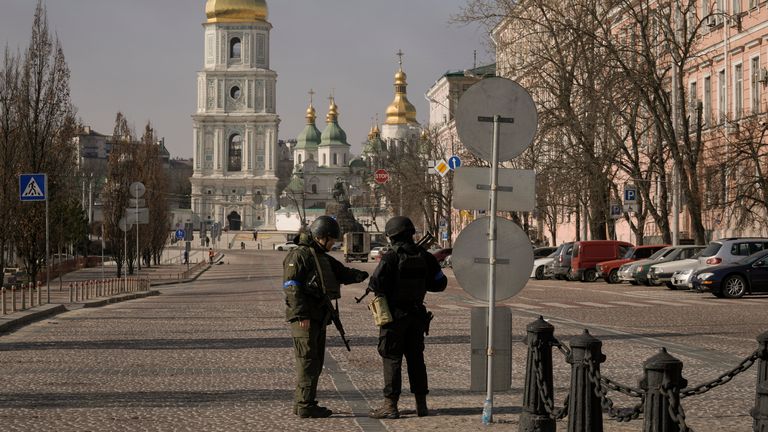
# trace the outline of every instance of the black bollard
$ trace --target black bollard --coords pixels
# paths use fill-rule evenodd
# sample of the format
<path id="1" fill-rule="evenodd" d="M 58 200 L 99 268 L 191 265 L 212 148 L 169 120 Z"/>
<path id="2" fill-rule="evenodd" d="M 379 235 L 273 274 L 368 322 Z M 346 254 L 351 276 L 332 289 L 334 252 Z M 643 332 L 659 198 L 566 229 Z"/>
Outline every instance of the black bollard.
<path id="1" fill-rule="evenodd" d="M 571 362 L 572 366 L 568 414 L 568 432 L 603 432 L 602 408 L 600 400 L 595 391 L 596 386 L 590 377 L 590 368 L 595 372 L 599 372 L 601 363 L 606 359 L 601 350 L 602 342 L 589 334 L 588 330 L 585 329 L 583 334 L 572 339 L 570 345 L 572 358 Z"/>
<path id="2" fill-rule="evenodd" d="M 757 366 L 757 373 L 756 396 L 755 405 L 750 414 L 753 418 L 753 431 L 758 432 L 768 432 L 768 331 L 758 336 L 757 340 L 759 344 L 758 351 L 759 358 Z"/>
<path id="3" fill-rule="evenodd" d="M 687 381 L 682 376 L 683 362 L 667 353 L 666 348 L 662 348 L 659 353 L 651 357 L 644 362 L 645 377 L 640 381 L 640 387 L 646 391 L 646 395 L 644 403 L 644 412 L 645 416 L 643 432 L 655 432 L 659 431 L 672 432 L 681 432 L 680 424 L 670 413 L 670 399 L 667 395 L 672 394 L 672 398 L 675 402 L 673 411 L 679 411 L 680 395 L 680 389 L 687 387 Z"/>
<path id="4" fill-rule="evenodd" d="M 541 317 L 527 326 L 527 338 L 528 350 L 526 368 L 524 394 L 522 411 L 519 422 L 519 432 L 556 432 L 556 423 L 547 412 L 545 402 L 541 399 L 535 365 L 535 359 L 538 358 L 542 376 L 542 381 L 547 394 L 553 397 L 552 346 L 554 339 L 554 326 L 548 323 Z"/>

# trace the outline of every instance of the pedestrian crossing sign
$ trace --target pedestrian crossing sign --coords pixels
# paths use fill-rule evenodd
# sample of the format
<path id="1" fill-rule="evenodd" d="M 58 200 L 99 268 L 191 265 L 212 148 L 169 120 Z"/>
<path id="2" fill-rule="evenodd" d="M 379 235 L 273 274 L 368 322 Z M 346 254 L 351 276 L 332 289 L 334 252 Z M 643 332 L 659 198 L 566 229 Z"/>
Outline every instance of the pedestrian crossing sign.
<path id="1" fill-rule="evenodd" d="M 46 174 L 39 173 L 37 174 L 21 174 L 19 180 L 19 186 L 20 200 L 24 202 L 29 201 L 47 201 L 47 178 Z"/>

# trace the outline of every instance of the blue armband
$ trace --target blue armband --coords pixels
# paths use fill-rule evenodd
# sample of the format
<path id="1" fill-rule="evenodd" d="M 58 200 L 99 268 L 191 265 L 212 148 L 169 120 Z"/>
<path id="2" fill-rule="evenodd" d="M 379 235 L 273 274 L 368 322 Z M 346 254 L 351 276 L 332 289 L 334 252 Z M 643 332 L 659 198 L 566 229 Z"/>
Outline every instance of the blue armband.
<path id="1" fill-rule="evenodd" d="M 441 269 L 438 273 L 436 273 L 434 280 L 439 280 L 445 277 L 445 276 Z"/>
<path id="2" fill-rule="evenodd" d="M 288 289 L 290 287 L 294 286 L 298 287 L 302 285 L 298 282 L 294 280 L 289 280 L 285 282 L 284 281 L 283 287 L 284 289 Z"/>

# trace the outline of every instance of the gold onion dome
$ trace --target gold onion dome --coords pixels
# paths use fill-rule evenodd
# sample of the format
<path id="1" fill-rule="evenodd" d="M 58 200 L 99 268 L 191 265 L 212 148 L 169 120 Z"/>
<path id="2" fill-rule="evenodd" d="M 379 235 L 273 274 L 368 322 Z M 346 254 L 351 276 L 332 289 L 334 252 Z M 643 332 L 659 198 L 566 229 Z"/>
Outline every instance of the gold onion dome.
<path id="1" fill-rule="evenodd" d="M 407 76 L 401 67 L 395 76 L 395 97 L 393 101 L 386 110 L 386 119 L 385 124 L 391 125 L 404 124 L 411 124 L 416 123 L 416 110 L 413 104 L 408 100 L 406 91 L 407 85 Z"/>
<path id="2" fill-rule="evenodd" d="M 315 125 L 316 113 L 311 101 L 306 113 L 307 125 L 303 131 L 297 137 L 297 142 L 296 149 L 304 149 L 317 147 L 320 143 L 321 139 L 321 133 Z"/>
<path id="3" fill-rule="evenodd" d="M 207 23 L 234 23 L 243 22 L 266 21 L 268 17 L 268 8 L 265 0 L 207 0 L 206 5 L 206 14 L 208 19 Z"/>
<path id="4" fill-rule="evenodd" d="M 314 124 L 316 119 L 316 113 L 315 109 L 311 103 L 307 109 L 306 114 L 307 124 Z"/>

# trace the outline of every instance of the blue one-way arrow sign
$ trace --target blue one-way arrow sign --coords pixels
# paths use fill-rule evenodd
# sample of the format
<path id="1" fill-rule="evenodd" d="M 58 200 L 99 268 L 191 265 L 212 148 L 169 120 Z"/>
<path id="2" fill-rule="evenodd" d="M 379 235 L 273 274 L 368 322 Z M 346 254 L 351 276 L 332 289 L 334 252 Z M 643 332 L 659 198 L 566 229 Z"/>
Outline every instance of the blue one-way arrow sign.
<path id="1" fill-rule="evenodd" d="M 21 174 L 19 180 L 19 188 L 20 200 L 24 202 L 31 201 L 46 201 L 47 197 L 47 193 L 46 189 L 47 185 L 47 176 L 43 173 L 39 173 L 35 174 Z"/>
<path id="2" fill-rule="evenodd" d="M 454 155 L 449 158 L 448 163 L 449 167 L 451 170 L 455 170 L 461 166 L 461 159 L 457 156 Z"/>

